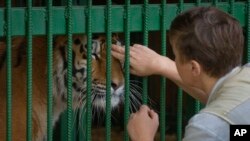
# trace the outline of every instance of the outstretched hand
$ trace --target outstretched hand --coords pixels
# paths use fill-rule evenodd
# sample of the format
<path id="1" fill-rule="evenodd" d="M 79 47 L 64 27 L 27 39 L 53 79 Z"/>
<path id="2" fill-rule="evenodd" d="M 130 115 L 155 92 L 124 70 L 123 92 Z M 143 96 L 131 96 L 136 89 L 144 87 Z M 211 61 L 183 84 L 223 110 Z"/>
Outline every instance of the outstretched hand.
<path id="1" fill-rule="evenodd" d="M 140 76 L 146 76 L 154 74 L 158 74 L 159 64 L 161 60 L 162 56 L 158 54 L 154 51 L 144 46 L 137 44 L 136 44 L 131 47 L 130 50 L 130 69 L 131 73 Z M 125 48 L 116 45 L 112 45 L 112 55 L 116 58 L 122 61 L 124 61 L 125 55 Z"/>
<path id="2" fill-rule="evenodd" d="M 146 105 L 142 105 L 139 111 L 130 115 L 130 118 L 127 127 L 129 135 L 132 141 L 153 141 L 159 124 L 158 114 L 156 113 L 147 106 Z"/>

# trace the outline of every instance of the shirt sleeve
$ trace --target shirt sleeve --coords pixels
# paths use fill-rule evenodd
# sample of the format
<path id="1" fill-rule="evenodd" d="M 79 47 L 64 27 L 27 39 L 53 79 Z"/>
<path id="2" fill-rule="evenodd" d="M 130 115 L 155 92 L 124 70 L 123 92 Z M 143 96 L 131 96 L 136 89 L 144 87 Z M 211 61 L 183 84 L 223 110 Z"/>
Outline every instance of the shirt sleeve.
<path id="1" fill-rule="evenodd" d="M 186 125 L 185 134 L 183 140 L 184 141 L 229 141 L 229 124 L 225 121 L 218 117 L 214 115 L 206 113 L 200 113 L 191 118 L 187 126 Z"/>

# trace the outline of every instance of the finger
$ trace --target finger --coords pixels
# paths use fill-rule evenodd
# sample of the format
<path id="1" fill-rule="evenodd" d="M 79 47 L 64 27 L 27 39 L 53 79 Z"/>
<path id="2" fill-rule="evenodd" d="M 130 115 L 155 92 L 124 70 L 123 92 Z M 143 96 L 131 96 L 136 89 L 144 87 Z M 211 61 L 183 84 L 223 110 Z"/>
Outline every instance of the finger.
<path id="1" fill-rule="evenodd" d="M 133 119 L 135 117 L 135 113 L 134 113 L 130 114 L 130 115 L 129 119 Z"/>
<path id="2" fill-rule="evenodd" d="M 139 44 L 134 44 L 132 48 L 131 46 L 131 51 L 136 52 L 134 53 L 138 53 L 141 52 L 143 48 L 144 48 L 146 47 Z"/>
<path id="3" fill-rule="evenodd" d="M 124 59 L 125 53 L 125 48 L 124 48 L 120 46 L 116 45 L 113 44 L 112 47 L 112 54 L 115 58 L 120 59 L 118 60 Z M 136 52 L 130 50 L 129 54 L 130 56 L 130 60 L 132 58 L 136 59 Z"/>
<path id="4" fill-rule="evenodd" d="M 132 67 L 130 67 L 130 73 L 137 76 L 144 76 L 146 75 L 141 74 L 135 69 Z"/>
<path id="5" fill-rule="evenodd" d="M 141 106 L 139 111 L 142 112 L 149 112 L 150 110 L 148 106 L 147 105 L 143 105 Z"/>
<path id="6" fill-rule="evenodd" d="M 125 52 L 125 48 L 122 47 L 117 45 L 112 44 L 112 49 L 111 47 L 112 51 L 117 52 L 121 54 L 124 54 Z"/>
<path id="7" fill-rule="evenodd" d="M 134 44 L 133 47 L 136 48 L 143 48 L 146 47 L 140 44 Z"/>
<path id="8" fill-rule="evenodd" d="M 137 59 L 137 53 L 133 51 L 130 51 L 130 59 Z"/>
<path id="9" fill-rule="evenodd" d="M 136 70 L 134 70 L 131 66 L 130 71 L 130 73 L 136 75 L 138 75 Z"/>
<path id="10" fill-rule="evenodd" d="M 124 59 L 124 54 L 118 53 L 120 52 L 111 51 L 112 56 L 121 61 L 125 60 Z"/>

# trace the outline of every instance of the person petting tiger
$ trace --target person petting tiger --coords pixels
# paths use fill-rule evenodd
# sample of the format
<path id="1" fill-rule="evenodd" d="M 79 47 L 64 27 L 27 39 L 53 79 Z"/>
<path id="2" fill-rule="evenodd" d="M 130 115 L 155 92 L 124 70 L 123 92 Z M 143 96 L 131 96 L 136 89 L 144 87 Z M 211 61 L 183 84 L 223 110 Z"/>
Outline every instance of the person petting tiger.
<path id="1" fill-rule="evenodd" d="M 47 110 L 47 86 L 46 49 L 46 38 L 42 37 L 33 37 L 33 60 L 33 77 L 32 108 L 33 108 L 32 115 L 32 131 L 33 141 L 42 141 L 46 140 Z M 26 95 L 26 43 L 25 39 L 21 37 L 17 37 L 12 40 L 12 63 L 13 65 L 12 72 L 12 137 L 13 141 L 22 141 L 26 140 L 26 110 L 27 106 Z M 67 105 L 67 81 L 67 36 L 59 36 L 54 39 L 53 60 L 53 126 L 59 118 L 60 114 L 66 109 Z M 73 108 L 74 110 L 79 109 L 83 110 L 86 102 L 86 82 L 87 74 L 86 69 L 87 59 L 86 61 L 87 51 L 86 47 L 87 41 L 87 37 L 84 35 L 73 35 L 72 52 L 73 57 L 72 80 L 72 90 Z M 105 36 L 99 35 L 101 36 L 94 36 L 92 40 L 92 107 L 100 110 L 105 110 L 106 80 L 106 41 Z M 6 52 L 4 52 L 6 48 L 5 43 L 1 42 L 0 65 L 0 115 L 0 136 L 1 140 L 6 140 L 6 86 Z M 112 74 L 111 79 L 111 104 L 112 108 L 117 107 L 123 100 L 124 86 L 123 65 L 119 60 L 112 57 L 112 65 L 111 70 Z M 136 102 L 134 104 L 139 103 L 135 91 L 131 92 L 130 99 Z M 112 40 L 113 44 L 121 45 L 117 35 L 113 35 Z"/>
<path id="2" fill-rule="evenodd" d="M 138 44 L 134 45 L 130 50 L 131 73 L 136 75 L 143 76 L 154 74 L 162 75 L 173 81 L 187 92 L 193 97 L 206 104 L 205 108 L 191 118 L 185 130 L 183 141 L 229 141 L 230 137 L 230 124 L 250 124 L 250 64 L 242 65 L 242 61 L 244 42 L 244 38 L 242 28 L 237 20 L 228 14 L 214 7 L 196 7 L 180 14 L 172 21 L 168 35 L 169 40 L 175 56 L 175 62 L 167 57 L 162 56 L 150 49 Z M 153 141 L 159 124 L 158 114 L 147 106 L 143 105 L 138 112 L 131 114 L 127 127 L 130 136 L 132 141 Z M 112 48 L 112 55 L 118 59 L 123 60 L 125 49 L 114 45 Z"/>

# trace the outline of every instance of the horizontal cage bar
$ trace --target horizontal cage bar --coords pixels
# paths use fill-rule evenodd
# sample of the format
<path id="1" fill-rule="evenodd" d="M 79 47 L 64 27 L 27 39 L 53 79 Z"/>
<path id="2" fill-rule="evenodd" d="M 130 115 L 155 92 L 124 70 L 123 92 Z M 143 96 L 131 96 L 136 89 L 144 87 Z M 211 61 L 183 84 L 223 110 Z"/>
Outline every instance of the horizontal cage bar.
<path id="1" fill-rule="evenodd" d="M 26 14 L 26 8 L 11 8 L 12 20 L 12 35 L 25 35 L 25 20 L 27 19 Z M 75 34 L 80 33 L 84 33 L 87 31 L 85 26 L 87 21 L 85 13 L 86 7 L 82 6 L 72 6 L 72 20 L 73 24 L 72 33 Z M 32 10 L 32 16 L 33 14 L 32 22 L 37 24 L 33 24 L 33 31 L 32 35 L 46 35 L 46 7 L 39 8 L 35 6 Z M 52 34 L 66 34 L 67 21 L 65 19 L 65 7 L 53 7 L 52 10 L 53 29 Z M 105 6 L 92 6 L 92 14 L 91 18 L 92 22 L 92 32 L 95 33 L 101 32 L 105 32 L 106 29 L 105 24 L 106 17 L 105 16 Z M 131 23 L 129 28 L 131 32 L 139 31 L 143 31 L 143 5 L 130 5 L 130 12 L 133 16 L 130 17 L 130 21 Z M 161 26 L 160 24 L 161 10 L 161 4 L 149 4 L 148 9 L 148 31 L 160 30 Z M 111 30 L 114 32 L 124 32 L 124 20 L 125 12 L 124 6 L 120 5 L 116 5 L 111 7 L 111 13 L 113 17 Z M 245 27 L 246 15 L 246 7 L 244 2 L 235 2 L 234 12 L 237 13 L 235 16 L 240 22 Z M 167 4 L 166 9 L 166 26 L 168 30 L 170 25 L 172 20 L 177 14 L 179 9 L 177 4 Z M 0 8 L 0 36 L 5 36 L 4 30 L 5 28 L 5 22 L 4 18 L 5 13 L 5 9 Z M 226 12 L 230 12 L 230 3 L 218 3 L 218 7 Z M 188 3 L 183 6 L 185 10 L 196 6 L 196 3 Z M 202 3 L 201 6 L 207 6 L 211 5 L 211 3 Z"/>

